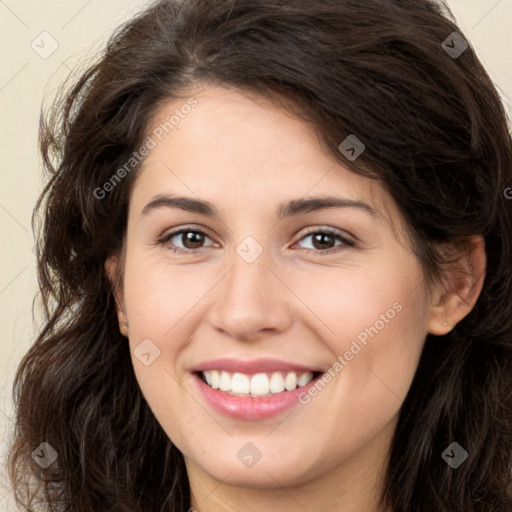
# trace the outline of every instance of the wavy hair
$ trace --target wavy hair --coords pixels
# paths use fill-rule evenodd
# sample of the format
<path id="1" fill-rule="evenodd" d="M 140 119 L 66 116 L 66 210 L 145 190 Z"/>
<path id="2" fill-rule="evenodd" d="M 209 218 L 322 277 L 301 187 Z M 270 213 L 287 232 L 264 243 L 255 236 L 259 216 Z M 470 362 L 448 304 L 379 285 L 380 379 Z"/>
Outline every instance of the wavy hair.
<path id="1" fill-rule="evenodd" d="M 41 114 L 40 147 L 48 180 L 34 210 L 33 227 L 37 234 L 38 276 L 44 323 L 36 340 L 19 365 L 13 388 L 16 426 L 8 463 L 17 502 L 29 511 L 42 509 L 63 512 L 184 512 L 189 508 L 190 492 L 183 456 L 164 432 L 141 394 L 133 371 L 128 343 L 119 331 L 111 282 L 103 269 L 107 257 L 122 250 L 131 188 L 139 163 L 103 198 L 97 192 L 143 143 L 153 116 L 164 100 L 181 97 L 202 84 L 214 84 L 266 97 L 312 125 L 326 152 L 353 171 L 379 180 L 398 205 L 427 280 L 437 278 L 449 262 L 444 247 L 457 247 L 472 234 L 485 238 L 487 269 L 483 288 L 472 311 L 447 335 L 427 337 L 416 374 L 401 409 L 389 457 L 381 504 L 397 512 L 504 512 L 512 510 L 512 202 L 512 146 L 506 115 L 498 93 L 470 44 L 458 57 L 448 52 L 444 40 L 454 47 L 453 31 L 466 40 L 446 5 L 434 0 L 182 0 L 155 2 L 112 34 L 104 52 L 74 82 L 64 84 L 54 104 Z M 346 161 L 337 147 L 352 132 L 367 145 L 357 162 Z M 458 469 L 452 469 L 440 455 L 454 440 L 467 450 L 469 457 Z M 44 441 L 59 454 L 54 463 L 44 470 L 31 456 Z"/>

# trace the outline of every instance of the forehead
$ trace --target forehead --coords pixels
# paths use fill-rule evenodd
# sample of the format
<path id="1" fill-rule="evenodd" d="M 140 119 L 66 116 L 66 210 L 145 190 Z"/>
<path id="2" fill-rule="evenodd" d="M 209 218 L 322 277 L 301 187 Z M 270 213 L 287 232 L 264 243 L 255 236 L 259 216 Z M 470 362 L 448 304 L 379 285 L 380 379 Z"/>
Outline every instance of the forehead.
<path id="1" fill-rule="evenodd" d="M 393 201 L 377 182 L 356 174 L 324 152 L 310 124 L 273 105 L 268 99 L 219 87 L 209 87 L 189 96 L 170 100 L 161 104 L 149 124 L 147 134 L 155 143 L 139 171 L 131 199 L 138 203 L 160 193 L 186 192 L 216 203 L 220 199 L 226 202 L 246 202 L 250 200 L 280 202 L 309 195 L 334 195 L 353 200 L 363 200 L 387 216 L 394 210 Z"/>

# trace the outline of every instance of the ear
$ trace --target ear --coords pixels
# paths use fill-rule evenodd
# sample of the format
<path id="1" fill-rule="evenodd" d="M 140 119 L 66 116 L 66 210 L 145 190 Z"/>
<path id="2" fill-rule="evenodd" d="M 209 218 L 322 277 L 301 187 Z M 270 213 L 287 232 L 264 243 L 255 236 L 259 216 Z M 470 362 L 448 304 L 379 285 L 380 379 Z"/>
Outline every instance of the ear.
<path id="1" fill-rule="evenodd" d="M 450 262 L 443 283 L 438 286 L 433 295 L 428 326 L 428 332 L 439 336 L 447 334 L 461 320 L 472 310 L 482 289 L 485 276 L 486 266 L 485 241 L 482 236 L 475 236 L 470 237 L 464 241 L 462 254 L 455 261 Z"/>
<path id="2" fill-rule="evenodd" d="M 105 263 L 105 270 L 112 285 L 112 290 L 115 300 L 120 332 L 126 337 L 128 337 L 128 321 L 125 309 L 124 302 L 123 282 L 121 275 L 121 268 L 118 256 L 110 256 Z"/>

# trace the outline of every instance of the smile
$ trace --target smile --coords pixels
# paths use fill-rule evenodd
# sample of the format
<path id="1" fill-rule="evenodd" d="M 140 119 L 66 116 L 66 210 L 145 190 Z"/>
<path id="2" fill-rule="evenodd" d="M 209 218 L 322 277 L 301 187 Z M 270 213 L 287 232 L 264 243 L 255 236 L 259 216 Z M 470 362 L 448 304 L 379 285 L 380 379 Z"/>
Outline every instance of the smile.
<path id="1" fill-rule="evenodd" d="M 319 372 L 314 373 L 309 371 L 304 372 L 286 371 L 267 372 L 267 373 L 260 372 L 252 375 L 238 372 L 233 373 L 231 372 L 218 370 L 200 371 L 200 375 L 205 383 L 213 389 L 217 389 L 226 393 L 237 396 L 256 397 L 267 396 L 288 391 L 293 391 L 300 387 L 305 386 L 315 378 Z"/>
<path id="2" fill-rule="evenodd" d="M 199 391 L 199 399 L 203 402 L 205 407 L 231 418 L 247 421 L 257 421 L 275 417 L 286 412 L 295 407 L 305 407 L 299 399 L 302 394 L 307 392 L 323 376 L 323 371 L 319 367 L 311 366 L 274 359 L 237 360 L 223 358 L 203 362 L 191 369 L 190 373 Z"/>

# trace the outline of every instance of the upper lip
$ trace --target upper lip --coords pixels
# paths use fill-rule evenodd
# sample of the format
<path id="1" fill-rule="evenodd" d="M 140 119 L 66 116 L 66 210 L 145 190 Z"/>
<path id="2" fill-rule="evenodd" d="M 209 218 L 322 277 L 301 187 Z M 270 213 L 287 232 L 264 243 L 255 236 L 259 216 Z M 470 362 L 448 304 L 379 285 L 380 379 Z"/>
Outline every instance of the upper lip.
<path id="1" fill-rule="evenodd" d="M 318 372 L 323 370 L 303 365 L 275 359 L 264 359 L 242 360 L 223 358 L 203 362 L 196 366 L 192 371 L 196 372 L 214 370 L 221 370 L 233 373 L 243 373 L 248 374 L 283 371 Z"/>

